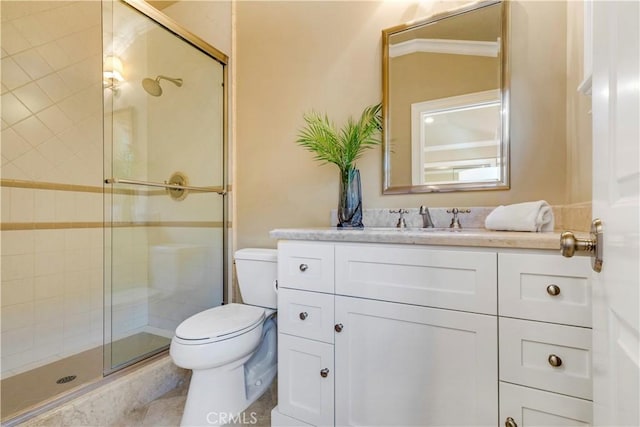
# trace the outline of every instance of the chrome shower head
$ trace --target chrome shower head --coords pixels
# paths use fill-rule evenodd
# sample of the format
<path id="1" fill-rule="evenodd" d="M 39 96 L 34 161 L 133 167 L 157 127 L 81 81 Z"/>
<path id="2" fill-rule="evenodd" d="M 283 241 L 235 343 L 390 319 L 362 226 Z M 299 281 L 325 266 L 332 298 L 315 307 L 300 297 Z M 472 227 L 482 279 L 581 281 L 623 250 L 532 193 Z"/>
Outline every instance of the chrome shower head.
<path id="1" fill-rule="evenodd" d="M 156 79 L 146 78 L 142 80 L 142 85 L 145 91 L 151 95 L 157 97 L 162 95 L 163 91 L 160 85 L 160 80 L 166 80 L 171 82 L 177 86 L 181 87 L 184 81 L 180 78 L 172 78 L 160 75 L 155 78 Z"/>

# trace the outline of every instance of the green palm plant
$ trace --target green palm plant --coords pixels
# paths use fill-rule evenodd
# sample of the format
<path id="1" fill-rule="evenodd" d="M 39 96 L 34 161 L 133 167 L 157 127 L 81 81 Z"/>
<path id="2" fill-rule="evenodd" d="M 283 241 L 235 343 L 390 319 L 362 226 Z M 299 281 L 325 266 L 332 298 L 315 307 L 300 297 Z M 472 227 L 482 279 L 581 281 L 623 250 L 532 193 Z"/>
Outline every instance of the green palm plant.
<path id="1" fill-rule="evenodd" d="M 357 121 L 350 117 L 340 130 L 330 121 L 327 115 L 321 115 L 314 112 L 304 115 L 305 126 L 299 133 L 297 143 L 315 155 L 315 159 L 325 163 L 333 163 L 340 169 L 340 197 L 338 209 L 338 227 L 363 227 L 362 220 L 362 214 L 360 180 L 359 172 L 356 168 L 355 162 L 360 158 L 365 150 L 375 147 L 381 143 L 382 117 L 382 104 L 377 104 L 366 107 Z"/>
<path id="2" fill-rule="evenodd" d="M 362 155 L 364 151 L 380 144 L 381 140 L 379 136 L 382 129 L 382 107 L 380 103 L 365 108 L 357 122 L 351 116 L 342 129 L 338 129 L 329 119 L 327 115 L 323 115 L 313 112 L 304 115 L 306 127 L 301 130 L 298 136 L 297 143 L 315 155 L 315 159 L 325 163 L 334 163 L 340 170 L 342 175 L 355 168 L 355 163 Z"/>

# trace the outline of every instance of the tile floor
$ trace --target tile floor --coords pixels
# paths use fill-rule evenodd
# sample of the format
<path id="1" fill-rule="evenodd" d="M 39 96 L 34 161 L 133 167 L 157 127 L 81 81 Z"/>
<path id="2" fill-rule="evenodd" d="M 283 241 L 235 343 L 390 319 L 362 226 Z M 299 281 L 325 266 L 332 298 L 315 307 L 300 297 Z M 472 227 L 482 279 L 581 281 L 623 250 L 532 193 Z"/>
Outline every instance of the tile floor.
<path id="1" fill-rule="evenodd" d="M 137 427 L 141 426 L 160 427 L 176 427 L 180 425 L 180 421 L 185 402 L 189 384 L 187 380 L 176 388 L 146 405 L 131 412 L 110 427 Z M 240 418 L 241 422 L 233 426 L 249 425 L 257 427 L 270 427 L 271 419 L 271 409 L 277 405 L 277 379 L 261 398 L 244 411 L 244 416 Z"/>

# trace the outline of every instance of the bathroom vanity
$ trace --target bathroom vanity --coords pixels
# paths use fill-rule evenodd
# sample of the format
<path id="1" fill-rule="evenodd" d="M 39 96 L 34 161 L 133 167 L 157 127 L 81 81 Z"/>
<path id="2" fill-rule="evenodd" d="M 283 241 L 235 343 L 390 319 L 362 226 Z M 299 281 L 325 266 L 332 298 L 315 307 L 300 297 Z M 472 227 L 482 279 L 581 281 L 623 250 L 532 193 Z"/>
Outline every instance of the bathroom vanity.
<path id="1" fill-rule="evenodd" d="M 517 233 L 465 230 L 461 232 L 387 229 L 343 230 L 329 229 L 274 230 L 270 235 L 278 239 L 278 406 L 272 411 L 272 426 L 420 425 L 505 425 L 509 426 L 592 424 L 590 259 L 586 258 L 563 258 L 559 253 L 559 236 L 555 233 Z"/>

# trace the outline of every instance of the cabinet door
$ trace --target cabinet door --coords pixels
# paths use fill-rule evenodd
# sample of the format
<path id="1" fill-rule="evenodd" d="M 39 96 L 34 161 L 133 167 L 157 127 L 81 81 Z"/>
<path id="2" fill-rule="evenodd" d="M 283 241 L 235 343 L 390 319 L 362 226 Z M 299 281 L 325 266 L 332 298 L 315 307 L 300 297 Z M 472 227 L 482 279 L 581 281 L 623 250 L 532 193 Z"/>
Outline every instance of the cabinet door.
<path id="1" fill-rule="evenodd" d="M 278 405 L 281 413 L 316 426 L 333 426 L 334 420 L 334 346 L 328 344 L 288 335 L 280 333 L 278 337 Z"/>
<path id="2" fill-rule="evenodd" d="M 500 425 L 511 425 L 519 427 L 549 427 L 572 426 L 592 426 L 592 405 L 590 401 L 501 382 L 500 387 Z M 514 423 L 506 422 L 510 417 Z"/>
<path id="3" fill-rule="evenodd" d="M 423 426 L 464 425 L 498 425 L 497 321 L 495 316 L 476 314 L 355 298 L 335 296 L 335 321 L 343 325 L 342 331 L 335 335 L 336 389 L 336 425 L 345 426 L 368 425 Z"/>

